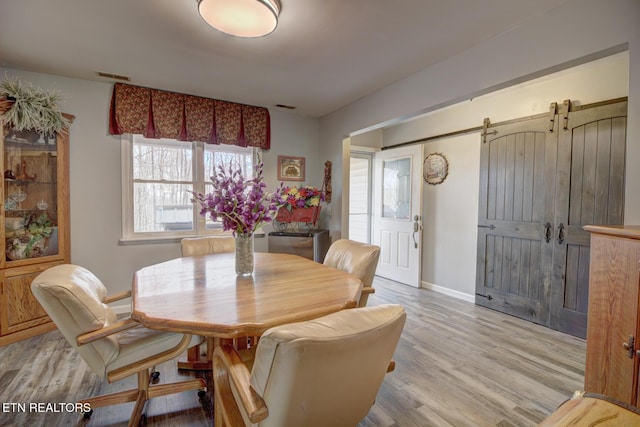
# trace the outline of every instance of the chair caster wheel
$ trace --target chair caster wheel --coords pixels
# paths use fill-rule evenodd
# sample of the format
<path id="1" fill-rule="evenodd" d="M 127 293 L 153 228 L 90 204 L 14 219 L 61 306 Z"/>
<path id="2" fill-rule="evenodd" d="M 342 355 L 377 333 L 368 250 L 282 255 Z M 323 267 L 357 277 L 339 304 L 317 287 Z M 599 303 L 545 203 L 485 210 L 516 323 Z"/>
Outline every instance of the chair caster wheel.
<path id="1" fill-rule="evenodd" d="M 141 416 L 140 421 L 139 419 L 138 427 L 143 427 L 147 426 L 147 418 L 146 413 L 143 413 Z"/>
<path id="2" fill-rule="evenodd" d="M 159 381 L 160 373 L 161 372 L 156 371 L 151 374 L 151 381 L 154 385 L 155 384 Z"/>
<path id="3" fill-rule="evenodd" d="M 202 390 L 198 391 L 198 397 L 202 399 L 203 398 L 206 396 L 206 391 Z"/>
<path id="4" fill-rule="evenodd" d="M 87 420 L 91 418 L 91 416 L 93 413 L 94 412 L 92 408 L 90 411 L 84 413 L 83 415 L 83 419 Z"/>

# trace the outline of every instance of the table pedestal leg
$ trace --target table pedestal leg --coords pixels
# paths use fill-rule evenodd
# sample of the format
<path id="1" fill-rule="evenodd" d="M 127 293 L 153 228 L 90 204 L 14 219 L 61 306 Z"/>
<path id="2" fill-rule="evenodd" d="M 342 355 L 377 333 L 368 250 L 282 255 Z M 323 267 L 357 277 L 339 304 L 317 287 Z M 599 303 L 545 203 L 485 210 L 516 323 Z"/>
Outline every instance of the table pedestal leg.
<path id="1" fill-rule="evenodd" d="M 206 337 L 206 353 L 201 351 L 201 346 L 198 345 L 188 349 L 186 359 L 183 355 L 178 361 L 178 369 L 193 370 L 211 370 L 212 366 L 213 352 L 216 347 L 222 345 L 236 345 L 235 341 L 232 339 L 225 339 L 210 337 Z M 246 338 L 241 343 L 246 349 Z"/>
<path id="2" fill-rule="evenodd" d="M 179 358 L 178 363 L 178 369 L 193 370 L 211 370 L 212 368 L 211 360 L 212 360 L 209 356 L 209 348 L 214 348 L 213 344 L 211 345 L 207 345 L 207 351 L 204 355 L 201 350 L 201 346 L 197 345 L 187 350 L 187 356 Z M 207 343 L 209 342 L 209 338 L 207 338 Z"/>

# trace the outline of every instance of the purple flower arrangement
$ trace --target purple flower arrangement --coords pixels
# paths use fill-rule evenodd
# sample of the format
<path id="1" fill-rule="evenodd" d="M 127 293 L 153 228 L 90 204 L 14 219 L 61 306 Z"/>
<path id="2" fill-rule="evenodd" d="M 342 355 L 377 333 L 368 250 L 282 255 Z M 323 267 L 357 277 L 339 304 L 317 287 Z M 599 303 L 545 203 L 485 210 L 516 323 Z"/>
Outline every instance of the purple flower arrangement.
<path id="1" fill-rule="evenodd" d="M 218 173 L 211 177 L 213 184 L 213 191 L 205 195 L 193 193 L 194 197 L 193 202 L 198 202 L 201 208 L 200 215 L 204 216 L 209 215 L 213 221 L 221 221 L 225 231 L 232 230 L 234 235 L 250 236 L 261 226 L 271 221 L 275 216 L 280 206 L 284 205 L 283 188 L 282 182 L 274 193 L 267 193 L 263 173 L 263 163 L 254 166 L 254 177 L 248 180 L 241 168 L 233 169 L 230 164 L 227 169 L 222 165 L 218 165 Z"/>

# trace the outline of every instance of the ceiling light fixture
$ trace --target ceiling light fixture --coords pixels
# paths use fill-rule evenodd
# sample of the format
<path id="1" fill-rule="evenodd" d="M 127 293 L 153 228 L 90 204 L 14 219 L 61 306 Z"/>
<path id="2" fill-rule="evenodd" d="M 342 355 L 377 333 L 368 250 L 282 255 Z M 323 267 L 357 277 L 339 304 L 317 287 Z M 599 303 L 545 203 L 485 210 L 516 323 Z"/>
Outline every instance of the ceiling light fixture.
<path id="1" fill-rule="evenodd" d="M 267 35 L 274 31 L 278 23 L 278 18 L 281 8 L 279 0 L 198 0 L 198 10 L 203 19 L 210 25 L 218 30 L 228 34 L 240 37 L 259 37 Z"/>

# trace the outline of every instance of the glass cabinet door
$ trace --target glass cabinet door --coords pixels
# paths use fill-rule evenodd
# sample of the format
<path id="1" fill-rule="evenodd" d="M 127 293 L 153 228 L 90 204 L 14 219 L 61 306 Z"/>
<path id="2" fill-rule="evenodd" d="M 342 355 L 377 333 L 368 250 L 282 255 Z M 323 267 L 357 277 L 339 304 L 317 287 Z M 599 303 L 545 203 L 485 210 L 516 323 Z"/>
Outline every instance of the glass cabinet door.
<path id="1" fill-rule="evenodd" d="M 58 254 L 58 211 L 57 207 L 58 195 L 58 150 L 56 137 L 43 135 L 30 131 L 19 132 L 11 129 L 4 129 L 4 198 L 5 254 L 7 262 L 37 258 Z"/>

